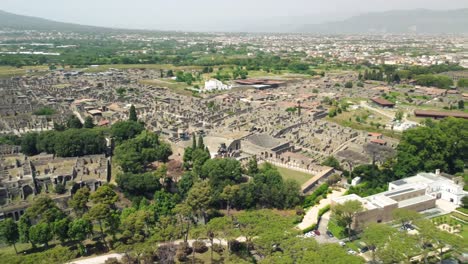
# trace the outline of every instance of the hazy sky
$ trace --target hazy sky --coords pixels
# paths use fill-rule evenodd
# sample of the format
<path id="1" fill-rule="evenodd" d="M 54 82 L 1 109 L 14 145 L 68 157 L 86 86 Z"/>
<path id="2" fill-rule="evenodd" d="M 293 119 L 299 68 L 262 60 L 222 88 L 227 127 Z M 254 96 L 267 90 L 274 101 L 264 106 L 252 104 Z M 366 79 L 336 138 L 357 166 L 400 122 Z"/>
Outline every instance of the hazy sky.
<path id="1" fill-rule="evenodd" d="M 468 8 L 468 0 L 0 0 L 0 10 L 21 14 L 35 16 L 61 21 L 92 25 L 112 27 L 168 30 L 218 31 L 237 31 L 247 29 L 254 25 L 258 28 L 267 27 L 281 27 L 297 23 L 316 23 L 330 20 L 343 19 L 358 14 L 373 11 L 382 11 L 398 9 L 411 9 L 415 8 L 442 9 Z"/>

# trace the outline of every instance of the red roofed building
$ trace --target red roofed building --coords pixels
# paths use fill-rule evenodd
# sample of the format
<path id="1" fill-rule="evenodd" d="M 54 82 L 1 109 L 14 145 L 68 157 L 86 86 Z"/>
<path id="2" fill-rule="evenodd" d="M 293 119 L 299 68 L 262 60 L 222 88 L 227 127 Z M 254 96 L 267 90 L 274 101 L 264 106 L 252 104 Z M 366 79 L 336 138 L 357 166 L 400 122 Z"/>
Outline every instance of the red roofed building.
<path id="1" fill-rule="evenodd" d="M 394 103 L 382 98 L 372 98 L 371 100 L 376 104 L 382 107 L 387 108 L 393 108 L 395 105 L 395 103 Z"/>
<path id="2" fill-rule="evenodd" d="M 370 137 L 374 137 L 378 139 L 380 139 L 384 136 L 380 133 L 369 132 L 368 135 Z"/>
<path id="3" fill-rule="evenodd" d="M 107 120 L 101 120 L 98 124 L 98 126 L 106 126 L 110 124 L 111 123 Z"/>
<path id="4" fill-rule="evenodd" d="M 468 119 L 468 115 L 467 113 L 459 112 L 449 112 L 433 111 L 419 110 L 415 110 L 414 113 L 416 117 L 433 118 L 438 119 L 442 119 L 447 117 L 451 117 Z"/>
<path id="5" fill-rule="evenodd" d="M 384 140 L 380 139 L 372 139 L 370 142 L 375 144 L 382 145 L 382 146 L 387 144 L 388 143 Z"/>

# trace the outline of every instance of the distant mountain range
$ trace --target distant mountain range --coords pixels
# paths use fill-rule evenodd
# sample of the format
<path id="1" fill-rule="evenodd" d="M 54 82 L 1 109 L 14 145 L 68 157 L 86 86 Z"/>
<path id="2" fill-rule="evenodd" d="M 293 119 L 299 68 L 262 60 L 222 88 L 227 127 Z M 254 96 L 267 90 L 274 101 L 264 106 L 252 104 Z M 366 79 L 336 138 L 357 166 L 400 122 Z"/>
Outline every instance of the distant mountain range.
<path id="1" fill-rule="evenodd" d="M 468 33 L 468 9 L 463 9 L 438 11 L 425 9 L 403 10 L 371 13 L 355 16 L 342 21 L 332 22 L 320 24 L 313 24 L 300 27 L 297 31 L 303 32 L 333 34 L 360 33 L 426 33 L 430 34 L 445 33 Z"/>
<path id="2" fill-rule="evenodd" d="M 29 16 L 19 15 L 7 12 L 0 10 L 0 29 L 28 30 L 37 30 L 46 31 L 50 30 L 67 31 L 87 31 L 92 32 L 99 31 L 112 30 L 107 28 L 102 27 L 88 26 L 70 23 L 66 23 L 54 21 L 46 19 Z"/>
<path id="3" fill-rule="evenodd" d="M 289 23 L 283 23 L 277 19 L 277 25 L 273 22 L 267 27 L 261 23 L 249 23 L 249 26 L 243 26 L 239 31 L 234 27 L 229 27 L 230 31 L 273 32 L 284 32 L 334 34 L 371 33 L 377 34 L 380 33 L 425 33 L 429 34 L 448 33 L 468 33 L 468 9 L 445 10 L 441 11 L 422 9 L 379 12 L 364 14 L 356 16 L 340 21 L 323 23 L 319 24 L 312 22 L 314 18 L 309 18 L 305 17 L 297 18 L 291 17 Z M 116 29 L 59 22 L 41 18 L 19 15 L 0 10 L 0 29 L 35 30 L 84 31 L 94 32 L 99 31 L 111 31 Z"/>

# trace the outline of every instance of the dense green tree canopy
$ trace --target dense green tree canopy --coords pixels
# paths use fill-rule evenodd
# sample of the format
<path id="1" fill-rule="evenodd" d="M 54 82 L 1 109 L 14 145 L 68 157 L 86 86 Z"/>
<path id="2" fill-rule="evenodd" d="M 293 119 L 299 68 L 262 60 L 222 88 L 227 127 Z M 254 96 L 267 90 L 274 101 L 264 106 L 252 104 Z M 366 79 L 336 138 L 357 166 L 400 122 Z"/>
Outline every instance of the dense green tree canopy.
<path id="1" fill-rule="evenodd" d="M 26 210 L 25 215 L 29 218 L 38 222 L 51 223 L 57 220 L 61 219 L 65 217 L 64 213 L 49 196 L 41 195 L 36 198 L 28 209 Z"/>
<path id="2" fill-rule="evenodd" d="M 74 115 L 71 115 L 68 119 L 66 124 L 68 129 L 81 129 L 83 126 L 79 118 Z"/>
<path id="3" fill-rule="evenodd" d="M 151 132 L 145 131 L 133 139 L 128 140 L 117 146 L 115 150 L 115 162 L 121 167 L 124 172 L 139 173 L 144 172 L 146 164 L 156 161 L 167 161 L 168 158 L 172 153 L 170 146 L 165 143 L 160 141 L 158 136 Z"/>
<path id="4" fill-rule="evenodd" d="M 354 219 L 356 215 L 364 210 L 363 206 L 360 201 L 354 200 L 350 200 L 343 203 L 341 203 L 335 204 L 332 208 L 333 217 L 337 220 L 338 225 L 343 226 L 341 227 L 347 228 L 349 237 L 351 236 L 352 226 Z"/>
<path id="5" fill-rule="evenodd" d="M 454 84 L 451 78 L 446 76 L 440 75 L 420 75 L 415 77 L 416 82 L 418 85 L 427 86 L 433 86 L 441 88 L 445 88 L 447 89 Z"/>
<path id="6" fill-rule="evenodd" d="M 63 131 L 48 131 L 40 133 L 28 133 L 21 137 L 21 142 L 22 152 L 27 155 L 35 155 L 44 152 L 62 157 L 73 157 L 86 155 L 101 154 L 105 152 L 106 147 L 105 134 L 105 130 L 96 128 L 92 129 L 70 129 Z"/>
<path id="7" fill-rule="evenodd" d="M 91 116 L 87 116 L 85 119 L 85 121 L 83 127 L 86 128 L 94 128 L 93 118 Z"/>
<path id="8" fill-rule="evenodd" d="M 451 118 L 447 118 L 437 123 L 434 123 L 430 126 L 419 127 L 405 132 L 397 149 L 397 163 L 395 167 L 395 173 L 399 178 L 411 176 L 420 171 L 431 172 L 440 169 L 445 172 L 452 173 L 462 172 L 468 161 L 468 126 L 468 120 Z"/>
<path id="9" fill-rule="evenodd" d="M 10 218 L 9 218 L 0 222 L 0 240 L 4 242 L 9 245 L 13 245 L 16 253 L 17 253 L 16 245 L 15 245 L 19 240 L 19 234 L 18 227 L 14 220 Z"/>
<path id="10" fill-rule="evenodd" d="M 111 135 L 115 140 L 118 143 L 122 142 L 126 140 L 131 139 L 135 137 L 140 134 L 144 130 L 144 126 L 142 123 L 134 121 L 128 120 L 130 121 L 120 121 L 112 125 L 111 130 Z"/>
<path id="11" fill-rule="evenodd" d="M 457 85 L 459 87 L 468 88 L 468 79 L 459 79 Z"/>
<path id="12" fill-rule="evenodd" d="M 116 181 L 118 185 L 122 190 L 130 195 L 151 195 L 157 190 L 161 189 L 160 178 L 152 172 L 149 172 L 140 174 L 126 173 L 122 173 L 117 175 Z"/>
<path id="13" fill-rule="evenodd" d="M 231 159 L 210 159 L 204 163 L 201 172 L 201 179 L 209 179 L 209 182 L 213 191 L 213 197 L 219 197 L 225 186 L 232 184 L 237 184 L 241 182 L 242 178 L 242 173 L 241 164 L 237 160 Z"/>
<path id="14" fill-rule="evenodd" d="M 82 241 L 86 239 L 88 235 L 92 233 L 92 224 L 89 220 L 82 218 L 77 218 L 69 224 L 68 234 L 71 239 L 79 241 Z"/>
<path id="15" fill-rule="evenodd" d="M 47 223 L 39 223 L 35 225 L 33 225 L 30 229 L 29 233 L 30 231 L 29 237 L 30 241 L 34 244 L 45 244 L 47 248 L 49 242 L 52 240 L 53 236 L 53 232 L 51 226 Z"/>
<path id="16" fill-rule="evenodd" d="M 73 209 L 76 215 L 81 216 L 88 210 L 88 206 L 87 204 L 89 200 L 90 192 L 89 188 L 88 187 L 79 188 L 76 192 L 68 202 L 69 206 Z"/>

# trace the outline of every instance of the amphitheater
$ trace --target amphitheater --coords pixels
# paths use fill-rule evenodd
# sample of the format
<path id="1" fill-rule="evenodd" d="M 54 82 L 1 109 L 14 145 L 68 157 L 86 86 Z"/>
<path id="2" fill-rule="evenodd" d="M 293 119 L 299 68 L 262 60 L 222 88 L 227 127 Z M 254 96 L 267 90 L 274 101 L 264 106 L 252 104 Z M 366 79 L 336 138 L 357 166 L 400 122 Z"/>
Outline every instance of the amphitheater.
<path id="1" fill-rule="evenodd" d="M 294 146 L 292 146 L 290 142 L 285 140 L 279 139 L 266 134 L 253 134 L 245 139 L 242 143 L 243 152 L 253 155 L 257 155 L 258 157 L 267 158 L 276 158 L 280 155 L 285 152 L 294 150 Z"/>

